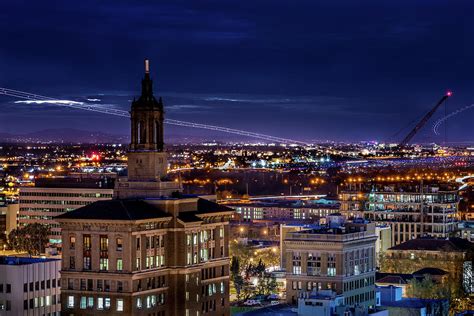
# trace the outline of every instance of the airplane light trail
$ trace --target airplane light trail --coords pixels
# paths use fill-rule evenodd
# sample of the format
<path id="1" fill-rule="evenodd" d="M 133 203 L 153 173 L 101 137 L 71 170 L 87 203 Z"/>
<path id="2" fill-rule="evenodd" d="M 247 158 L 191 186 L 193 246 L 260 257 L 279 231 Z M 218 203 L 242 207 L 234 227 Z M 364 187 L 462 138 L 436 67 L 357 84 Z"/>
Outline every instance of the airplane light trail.
<path id="1" fill-rule="evenodd" d="M 130 117 L 129 112 L 124 110 L 105 108 L 97 104 L 93 104 L 69 100 L 62 100 L 36 94 L 0 87 L 0 94 L 28 100 L 26 101 L 17 101 L 28 104 L 54 104 L 59 106 L 82 110 L 84 110 L 111 115 L 123 117 Z M 260 139 L 277 143 L 302 145 L 303 146 L 307 145 L 307 143 L 301 141 L 284 138 L 242 130 L 224 127 L 191 122 L 169 119 L 165 119 L 164 123 L 178 126 L 196 128 L 217 131 Z"/>

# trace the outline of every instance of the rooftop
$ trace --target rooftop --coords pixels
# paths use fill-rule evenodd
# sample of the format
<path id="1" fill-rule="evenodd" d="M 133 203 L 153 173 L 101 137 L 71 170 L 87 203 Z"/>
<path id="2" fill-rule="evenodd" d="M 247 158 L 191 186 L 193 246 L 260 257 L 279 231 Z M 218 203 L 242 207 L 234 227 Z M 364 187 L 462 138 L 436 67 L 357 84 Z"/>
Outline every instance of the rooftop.
<path id="1" fill-rule="evenodd" d="M 149 203 L 143 200 L 123 200 L 116 199 L 112 200 L 98 201 L 72 211 L 63 214 L 56 217 L 56 219 L 75 219 L 98 220 L 140 220 L 169 217 L 170 215 L 161 210 L 156 206 Z"/>
<path id="2" fill-rule="evenodd" d="M 78 188 L 109 189 L 113 189 L 114 185 L 115 179 L 108 177 L 99 178 L 85 177 L 55 177 L 53 178 L 37 178 L 35 181 L 35 187 L 48 188 Z"/>
<path id="3" fill-rule="evenodd" d="M 54 261 L 57 261 L 61 259 L 41 258 L 21 257 L 1 256 L 0 257 L 0 265 L 25 265 L 39 263 Z"/>
<path id="4" fill-rule="evenodd" d="M 446 302 L 447 304 L 448 300 L 446 299 L 430 299 L 410 298 L 404 298 L 401 300 L 384 302 L 382 306 L 393 307 L 414 308 L 422 308 L 432 304 L 438 304 Z"/>
<path id="5" fill-rule="evenodd" d="M 132 199 L 114 199 L 112 200 L 98 201 L 72 211 L 63 214 L 56 217 L 56 219 L 74 219 L 97 220 L 139 220 L 163 218 L 170 217 L 171 215 L 162 210 L 150 200 Z M 220 205 L 214 202 L 200 198 L 198 198 L 196 210 L 183 212 L 180 211 L 179 218 L 185 222 L 200 221 L 201 219 L 196 215 L 225 212 L 233 212 L 233 210 L 225 206 Z M 182 198 L 189 198 L 189 196 L 179 196 Z M 180 198 L 170 198 L 170 200 L 177 200 Z"/>

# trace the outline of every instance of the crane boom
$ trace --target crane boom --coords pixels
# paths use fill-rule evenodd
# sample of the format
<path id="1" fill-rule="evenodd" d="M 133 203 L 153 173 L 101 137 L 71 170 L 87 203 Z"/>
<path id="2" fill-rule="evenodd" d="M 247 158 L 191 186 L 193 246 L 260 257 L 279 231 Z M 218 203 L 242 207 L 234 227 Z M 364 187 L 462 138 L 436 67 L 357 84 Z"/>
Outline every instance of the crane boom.
<path id="1" fill-rule="evenodd" d="M 427 122 L 441 105 L 445 101 L 452 95 L 452 91 L 448 91 L 438 102 L 420 121 L 410 132 L 400 143 L 399 146 L 402 147 L 406 146 L 412 139 L 416 134 Z"/>

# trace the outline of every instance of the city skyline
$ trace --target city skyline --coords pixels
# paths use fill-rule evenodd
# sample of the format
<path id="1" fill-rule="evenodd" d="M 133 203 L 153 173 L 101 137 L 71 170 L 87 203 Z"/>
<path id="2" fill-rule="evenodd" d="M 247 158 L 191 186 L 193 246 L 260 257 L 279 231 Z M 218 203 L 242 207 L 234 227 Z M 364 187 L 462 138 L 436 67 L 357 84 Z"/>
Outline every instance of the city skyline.
<path id="1" fill-rule="evenodd" d="M 469 75 L 474 65 L 469 57 L 473 51 L 468 16 L 461 13 L 473 8 L 469 2 L 460 2 L 455 6 L 441 2 L 407 2 L 394 4 L 365 2 L 357 6 L 349 2 L 329 3 L 306 3 L 298 7 L 279 2 L 252 4 L 206 2 L 197 5 L 190 2 L 150 4 L 146 2 L 113 4 L 104 3 L 91 9 L 90 3 L 72 7 L 60 3 L 52 14 L 50 5 L 25 2 L 7 5 L 0 22 L 7 31 L 6 43 L 0 54 L 0 64 L 5 71 L 0 74 L 0 86 L 58 98 L 126 109 L 135 92 L 139 61 L 146 57 L 152 60 L 152 72 L 157 92 L 163 96 L 168 118 L 229 127 L 306 141 L 323 140 L 357 141 L 362 140 L 399 141 L 407 131 L 450 88 L 454 93 L 448 104 L 447 114 L 471 104 L 469 92 L 473 82 Z M 0 117 L 0 132 L 33 132 L 54 126 L 127 135 L 124 119 L 60 108 L 53 105 L 23 104 L 19 100 L 2 95 L 0 101 L 3 111 Z M 448 142 L 473 140 L 469 127 L 470 109 L 463 114 L 448 119 Z M 444 142 L 444 136 L 433 134 L 432 124 L 446 113 L 442 107 L 416 138 L 415 142 Z M 191 130 L 210 139 L 227 135 Z M 190 133 L 172 126 L 167 135 Z M 26 5 L 33 10 L 19 10 Z M 144 21 L 143 15 L 153 17 Z M 404 132 L 395 135 L 404 126 Z"/>

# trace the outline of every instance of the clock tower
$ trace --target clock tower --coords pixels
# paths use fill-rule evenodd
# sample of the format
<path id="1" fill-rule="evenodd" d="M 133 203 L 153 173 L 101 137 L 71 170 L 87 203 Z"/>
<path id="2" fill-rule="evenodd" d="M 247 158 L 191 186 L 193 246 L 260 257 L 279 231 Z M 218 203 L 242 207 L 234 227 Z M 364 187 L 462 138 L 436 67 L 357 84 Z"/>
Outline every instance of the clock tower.
<path id="1" fill-rule="evenodd" d="M 120 198 L 139 198 L 143 196 L 165 196 L 180 190 L 179 184 L 166 180 L 167 170 L 167 155 L 164 149 L 163 131 L 164 117 L 164 112 L 162 98 L 156 99 L 153 93 L 153 82 L 150 76 L 150 63 L 148 59 L 145 62 L 145 73 L 141 83 L 141 94 L 139 98 L 133 100 L 130 113 L 131 119 L 131 141 L 128 153 L 128 175 L 126 180 L 119 178 L 116 196 Z"/>

